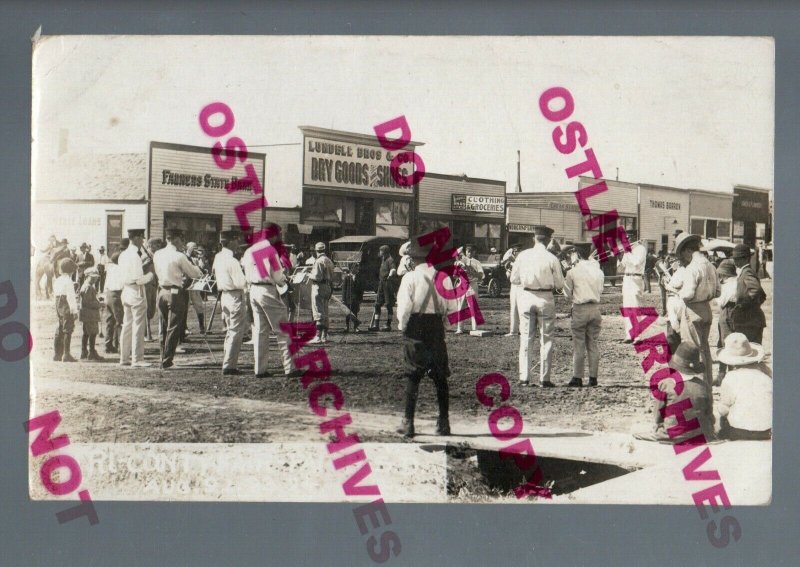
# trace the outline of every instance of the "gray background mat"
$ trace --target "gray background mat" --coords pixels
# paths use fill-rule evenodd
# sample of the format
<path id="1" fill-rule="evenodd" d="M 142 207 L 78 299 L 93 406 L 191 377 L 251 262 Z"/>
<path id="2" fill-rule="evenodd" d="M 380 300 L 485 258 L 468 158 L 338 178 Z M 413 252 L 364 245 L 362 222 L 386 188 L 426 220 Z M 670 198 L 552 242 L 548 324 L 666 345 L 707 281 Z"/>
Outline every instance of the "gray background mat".
<path id="1" fill-rule="evenodd" d="M 624 565 L 643 564 L 710 565 L 795 564 L 798 553 L 798 446 L 796 442 L 798 393 L 789 370 L 800 367 L 794 334 L 796 270 L 792 250 L 796 249 L 800 200 L 791 183 L 797 178 L 800 74 L 800 7 L 773 1 L 771 10 L 756 2 L 685 2 L 653 3 L 651 9 L 625 2 L 564 2 L 521 7 L 508 2 L 411 3 L 374 1 L 349 3 L 179 2 L 114 3 L 64 2 L 4 2 L 0 10 L 2 180 L 0 202 L 0 281 L 12 280 L 20 305 L 10 319 L 28 322 L 31 37 L 40 24 L 45 34 L 196 34 L 639 35 L 751 35 L 776 37 L 776 136 L 775 215 L 778 281 L 775 285 L 775 388 L 773 504 L 769 507 L 732 509 L 742 528 L 742 539 L 718 550 L 707 541 L 704 522 L 693 507 L 478 505 L 389 505 L 394 527 L 402 542 L 402 553 L 387 565 Z M 54 514 L 69 506 L 65 503 L 32 503 L 28 498 L 26 466 L 29 448 L 22 425 L 28 414 L 28 360 L 0 365 L 0 484 L 3 493 L 0 530 L 0 565 L 372 565 L 353 518 L 352 505 L 274 504 L 96 503 L 101 523 L 90 528 L 84 519 L 59 525 Z M 531 114 L 535 109 L 535 94 L 531 93 Z"/>

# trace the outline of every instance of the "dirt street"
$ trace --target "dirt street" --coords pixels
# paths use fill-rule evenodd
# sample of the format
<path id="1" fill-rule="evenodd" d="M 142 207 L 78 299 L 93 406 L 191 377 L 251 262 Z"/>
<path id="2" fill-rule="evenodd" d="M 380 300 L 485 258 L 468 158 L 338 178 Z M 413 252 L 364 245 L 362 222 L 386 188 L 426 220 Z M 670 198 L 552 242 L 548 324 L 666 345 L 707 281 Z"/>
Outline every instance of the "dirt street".
<path id="1" fill-rule="evenodd" d="M 31 328 L 34 339 L 32 376 L 62 382 L 81 382 L 74 388 L 37 388 L 34 380 L 31 396 L 36 396 L 36 412 L 59 408 L 74 442 L 271 442 L 285 440 L 292 425 L 292 406 L 300 421 L 311 415 L 300 381 L 283 377 L 276 349 L 269 369 L 274 377 L 258 380 L 252 375 L 253 361 L 252 346 L 244 346 L 239 365 L 245 375 L 224 377 L 197 333 L 197 320 L 189 313 L 190 341 L 186 346 L 189 353 L 176 356 L 177 367 L 165 372 L 158 368 L 158 342 L 146 343 L 146 359 L 154 364 L 153 368 L 132 370 L 118 366 L 118 358 L 109 356 L 105 362 L 52 363 L 55 314 L 50 301 L 33 304 Z M 633 345 L 623 343 L 623 321 L 619 314 L 620 288 L 608 288 L 603 297 L 603 328 L 600 339 L 602 358 L 598 388 L 566 388 L 572 374 L 572 351 L 567 304 L 562 296 L 557 301 L 558 318 L 554 341 L 552 389 L 522 388 L 517 385 L 517 358 L 519 339 L 501 336 L 508 331 L 509 303 L 508 295 L 498 298 L 480 297 L 479 304 L 487 323 L 482 327 L 496 333 L 489 337 L 456 336 L 450 328 L 447 339 L 452 375 L 450 379 L 451 415 L 485 421 L 487 410 L 476 401 L 474 383 L 486 372 L 502 372 L 512 383 L 511 403 L 521 411 L 527 426 L 549 426 L 583 430 L 628 432 L 646 427 L 651 423 L 651 398 Z M 344 316 L 332 305 L 331 340 L 326 346 L 334 370 L 332 378 L 345 394 L 345 409 L 400 416 L 404 395 L 400 331 L 358 334 L 344 334 Z M 418 413 L 421 418 L 436 418 L 434 385 L 427 380 L 421 384 Z M 222 354 L 221 322 L 218 315 L 207 341 L 219 362 Z M 247 406 L 246 399 L 290 404 L 278 413 Z M 364 432 L 361 440 L 388 441 L 396 437 L 392 432 Z M 769 298 L 764 307 L 769 321 L 772 316 L 772 281 L 763 282 Z M 71 353 L 78 358 L 80 327 L 77 323 Z M 372 299 L 362 305 L 362 317 L 368 321 L 372 311 Z M 655 284 L 653 293 L 647 295 L 647 304 L 656 306 L 660 301 Z M 771 332 L 768 327 L 765 337 L 766 351 L 771 352 Z M 666 326 L 663 317 L 645 335 Z M 310 320 L 310 313 L 303 312 L 300 319 Z M 116 391 L 102 385 L 126 387 Z M 210 298 L 206 305 L 209 313 L 213 304 Z M 150 323 L 157 335 L 158 322 Z M 717 340 L 713 330 L 712 346 Z"/>

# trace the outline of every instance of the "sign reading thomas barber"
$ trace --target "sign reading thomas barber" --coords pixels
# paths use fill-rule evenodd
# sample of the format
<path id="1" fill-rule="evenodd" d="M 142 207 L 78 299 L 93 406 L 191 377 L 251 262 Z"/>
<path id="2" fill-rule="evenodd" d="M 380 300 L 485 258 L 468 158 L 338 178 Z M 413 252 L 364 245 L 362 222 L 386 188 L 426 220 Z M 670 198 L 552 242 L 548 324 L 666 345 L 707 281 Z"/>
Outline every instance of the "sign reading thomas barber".
<path id="1" fill-rule="evenodd" d="M 452 194 L 451 211 L 462 211 L 484 213 L 505 213 L 505 197 L 480 196 L 474 195 Z"/>
<path id="2" fill-rule="evenodd" d="M 318 130 L 302 126 L 304 134 L 303 151 L 303 185 L 308 186 L 347 189 L 372 193 L 381 192 L 409 195 L 413 194 L 413 186 L 401 186 L 392 176 L 390 167 L 393 159 L 404 151 L 412 151 L 417 142 L 410 142 L 407 147 L 399 151 L 389 151 L 379 145 L 374 137 L 364 136 L 364 140 L 342 133 L 342 139 L 337 139 L 332 135 L 325 137 L 310 135 Z M 399 171 L 404 175 L 410 175 L 414 172 L 412 163 L 399 164 Z"/>

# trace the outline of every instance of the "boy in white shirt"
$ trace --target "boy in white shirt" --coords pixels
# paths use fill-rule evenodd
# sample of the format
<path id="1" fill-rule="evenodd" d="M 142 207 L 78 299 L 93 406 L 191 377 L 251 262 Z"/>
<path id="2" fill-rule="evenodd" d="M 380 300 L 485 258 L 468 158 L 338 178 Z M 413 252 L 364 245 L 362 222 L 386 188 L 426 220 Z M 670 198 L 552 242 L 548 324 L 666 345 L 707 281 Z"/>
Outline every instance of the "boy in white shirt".
<path id="1" fill-rule="evenodd" d="M 59 276 L 55 281 L 53 287 L 58 324 L 54 340 L 54 361 L 77 362 L 70 353 L 71 336 L 74 330 L 74 323 L 78 313 L 77 299 L 72 276 L 78 268 L 72 258 L 64 258 L 59 263 Z"/>

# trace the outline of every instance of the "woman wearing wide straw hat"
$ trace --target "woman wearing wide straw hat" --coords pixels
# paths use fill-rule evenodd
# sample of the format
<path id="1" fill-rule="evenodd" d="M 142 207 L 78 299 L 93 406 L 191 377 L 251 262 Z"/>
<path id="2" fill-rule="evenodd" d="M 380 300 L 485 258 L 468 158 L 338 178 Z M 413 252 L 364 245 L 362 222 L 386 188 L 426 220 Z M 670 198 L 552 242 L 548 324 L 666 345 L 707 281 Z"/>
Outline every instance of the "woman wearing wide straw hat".
<path id="1" fill-rule="evenodd" d="M 771 438 L 772 415 L 772 381 L 770 369 L 762 363 L 765 355 L 764 349 L 761 345 L 750 343 L 743 333 L 732 333 L 725 340 L 725 346 L 717 353 L 717 358 L 729 368 L 721 388 L 721 397 L 717 406 L 718 426 L 721 436 L 734 440 L 762 440 Z"/>

